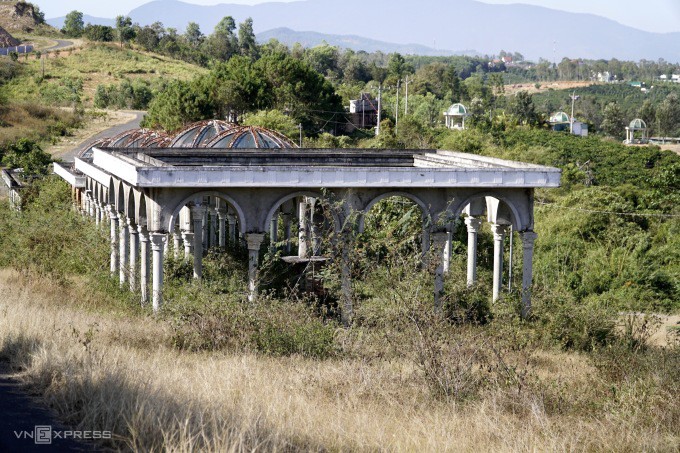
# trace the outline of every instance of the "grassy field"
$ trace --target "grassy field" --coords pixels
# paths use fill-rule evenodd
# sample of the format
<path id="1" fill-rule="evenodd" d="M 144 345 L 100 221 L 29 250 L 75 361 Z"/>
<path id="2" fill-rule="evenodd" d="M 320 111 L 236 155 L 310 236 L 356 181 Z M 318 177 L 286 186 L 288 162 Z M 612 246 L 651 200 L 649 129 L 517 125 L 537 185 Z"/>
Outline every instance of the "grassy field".
<path id="1" fill-rule="evenodd" d="M 74 103 L 75 95 L 79 95 L 84 105 L 88 106 L 92 105 L 97 85 L 117 83 L 124 79 L 141 79 L 153 82 L 158 82 L 165 79 L 189 79 L 206 70 L 196 66 L 166 57 L 127 49 L 121 49 L 114 44 L 85 44 L 82 48 L 51 53 L 44 60 L 46 79 L 42 80 L 42 62 L 32 57 L 27 59 L 21 58 L 22 75 L 8 82 L 4 88 L 8 96 L 15 101 L 32 101 L 47 96 L 47 101 L 59 105 L 70 105 Z"/>
<path id="2" fill-rule="evenodd" d="M 319 361 L 298 356 L 279 358 L 250 354 L 179 352 L 171 346 L 171 329 L 149 316 L 137 317 L 91 309 L 99 303 L 84 285 L 69 289 L 2 270 L 0 289 L 5 296 L 0 304 L 0 358 L 10 361 L 20 379 L 45 398 L 70 425 L 86 429 L 111 429 L 117 436 L 115 447 L 139 451 L 345 450 L 452 451 L 560 451 L 583 450 L 631 451 L 647 450 L 672 451 L 679 446 L 680 434 L 661 408 L 671 412 L 674 396 L 650 393 L 649 382 L 635 380 L 623 384 L 616 397 L 600 370 L 585 355 L 555 351 L 538 351 L 524 358 L 541 387 L 524 389 L 516 387 L 489 389 L 472 401 L 457 403 L 433 399 L 419 369 L 407 357 L 383 359 L 345 358 Z M 471 349 L 485 347 L 471 342 L 482 339 L 473 332 L 462 334 Z"/>
<path id="3" fill-rule="evenodd" d="M 680 345 L 670 333 L 663 348 L 649 341 L 656 325 L 653 316 L 621 316 L 596 304 L 572 301 L 543 279 L 551 271 L 539 265 L 533 321 L 524 323 L 517 317 L 512 294 L 488 308 L 488 293 L 464 289 L 465 253 L 455 253 L 447 286 L 446 317 L 436 314 L 431 306 L 432 282 L 429 268 L 422 270 L 408 255 L 366 264 L 357 281 L 354 325 L 347 329 L 312 301 L 290 295 L 264 294 L 252 303 L 247 302 L 245 267 L 231 256 L 205 258 L 204 282 L 197 284 L 186 278 L 186 265 L 167 260 L 165 306 L 159 316 L 138 305 L 138 296 L 118 289 L 118 283 L 108 278 L 108 234 L 69 209 L 69 194 L 64 184 L 47 181 L 21 216 L 12 215 L 0 206 L 0 358 L 8 362 L 20 380 L 52 406 L 69 426 L 114 431 L 117 440 L 109 447 L 131 451 L 376 450 L 421 451 L 676 451 L 680 442 L 680 406 L 676 405 L 680 382 Z M 484 322 L 456 322 L 448 311 L 479 303 L 489 318 Z M 478 275 L 483 287 L 489 286 L 490 271 L 482 256 Z M 491 239 L 482 233 L 482 245 Z"/>

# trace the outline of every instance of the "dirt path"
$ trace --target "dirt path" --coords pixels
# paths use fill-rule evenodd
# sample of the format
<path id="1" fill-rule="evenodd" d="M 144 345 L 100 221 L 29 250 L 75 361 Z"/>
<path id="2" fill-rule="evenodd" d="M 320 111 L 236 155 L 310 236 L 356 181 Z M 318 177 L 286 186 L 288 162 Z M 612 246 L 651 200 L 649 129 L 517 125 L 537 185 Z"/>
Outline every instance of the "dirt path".
<path id="1" fill-rule="evenodd" d="M 550 90 L 550 89 L 557 90 L 572 89 L 585 87 L 595 85 L 597 82 L 587 81 L 557 81 L 553 82 L 538 82 L 538 89 L 535 83 L 526 83 L 505 85 L 505 95 L 511 95 L 521 91 L 526 91 L 532 94 L 534 94 Z"/>
<path id="2" fill-rule="evenodd" d="M 62 138 L 57 144 L 47 147 L 46 151 L 54 157 L 62 159 L 66 161 L 72 161 L 79 151 L 94 141 L 100 138 L 114 136 L 126 130 L 131 129 L 138 128 L 145 112 L 135 111 L 108 111 L 101 111 L 104 115 L 89 119 L 83 128 L 76 130 L 72 136 Z"/>
<path id="3" fill-rule="evenodd" d="M 69 433 L 68 438 L 63 438 L 66 431 L 56 420 L 51 412 L 42 405 L 39 399 L 29 396 L 22 388 L 9 369 L 7 363 L 0 361 L 0 452 L 82 452 L 95 451 L 93 446 L 81 443 L 72 439 L 73 435 Z M 36 443 L 36 426 L 40 435 L 38 441 L 43 443 Z"/>

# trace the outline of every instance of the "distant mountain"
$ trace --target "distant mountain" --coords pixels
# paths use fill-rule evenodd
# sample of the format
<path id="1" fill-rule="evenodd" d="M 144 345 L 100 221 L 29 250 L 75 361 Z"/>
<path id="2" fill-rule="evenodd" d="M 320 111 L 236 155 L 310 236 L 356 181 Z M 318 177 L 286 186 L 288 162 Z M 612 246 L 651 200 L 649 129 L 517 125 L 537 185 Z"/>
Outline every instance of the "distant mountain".
<path id="1" fill-rule="evenodd" d="M 487 4 L 474 0 L 420 0 L 409 7 L 397 5 L 391 0 L 305 0 L 286 3 L 276 2 L 253 5 L 221 4 L 210 6 L 199 6 L 175 0 L 156 0 L 132 10 L 129 14 L 136 23 L 149 24 L 158 21 L 182 31 L 190 21 L 197 22 L 204 33 L 211 33 L 215 25 L 225 16 L 230 15 L 239 23 L 248 17 L 253 17 L 256 34 L 283 27 L 295 30 L 310 30 L 331 35 L 348 36 L 361 36 L 371 40 L 407 45 L 411 43 L 445 49 L 474 49 L 485 54 L 495 54 L 501 50 L 518 51 L 532 59 L 543 57 L 551 60 L 565 56 L 573 58 L 615 58 L 631 60 L 663 58 L 675 62 L 680 61 L 680 33 L 652 33 L 638 30 L 599 16 L 564 12 L 541 7 L 520 4 L 498 5 Z"/>
<path id="2" fill-rule="evenodd" d="M 86 25 L 89 24 L 104 25 L 111 26 L 115 26 L 115 19 L 96 17 L 94 16 L 84 15 L 83 20 Z M 48 19 L 45 21 L 50 25 L 58 29 L 62 28 L 65 21 L 65 16 L 60 17 Z"/>
<path id="3" fill-rule="evenodd" d="M 324 41 L 330 45 L 342 48 L 352 49 L 356 51 L 362 50 L 368 52 L 381 51 L 385 53 L 390 53 L 397 52 L 402 54 L 447 56 L 452 55 L 460 55 L 464 54 L 469 55 L 476 54 L 476 51 L 472 50 L 453 52 L 455 51 L 436 49 L 418 44 L 397 44 L 385 42 L 354 35 L 334 35 L 308 31 L 303 32 L 295 31 L 285 27 L 270 30 L 257 34 L 257 40 L 262 43 L 265 43 L 271 39 L 275 39 L 289 46 L 299 43 L 304 47 L 313 47 L 322 44 Z"/>

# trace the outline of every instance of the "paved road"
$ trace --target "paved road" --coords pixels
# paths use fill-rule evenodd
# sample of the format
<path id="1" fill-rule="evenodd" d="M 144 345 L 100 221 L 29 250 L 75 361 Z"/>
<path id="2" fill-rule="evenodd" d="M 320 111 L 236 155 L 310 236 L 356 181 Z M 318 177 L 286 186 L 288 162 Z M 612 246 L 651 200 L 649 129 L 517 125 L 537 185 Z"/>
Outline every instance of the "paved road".
<path id="1" fill-rule="evenodd" d="M 74 42 L 72 41 L 55 39 L 56 42 L 57 40 L 57 44 L 53 46 L 49 47 L 43 50 L 48 51 L 59 50 L 65 48 L 70 47 L 74 45 Z"/>
<path id="2" fill-rule="evenodd" d="M 131 111 L 135 116 L 135 118 L 128 122 L 120 125 L 113 126 L 89 138 L 73 149 L 60 156 L 61 159 L 68 162 L 73 162 L 75 157 L 88 146 L 95 141 L 102 138 L 112 137 L 130 129 L 135 129 L 140 127 L 140 124 L 146 112 L 140 111 Z"/>
<path id="3" fill-rule="evenodd" d="M 71 439 L 72 435 L 66 435 L 70 438 L 63 438 L 66 432 L 65 428 L 56 421 L 52 413 L 40 405 L 22 389 L 20 385 L 11 377 L 6 363 L 0 362 L 0 452 L 50 453 L 55 452 L 64 453 L 96 451 L 96 447 L 82 443 Z M 36 426 L 46 428 L 38 428 L 42 434 L 42 439 L 50 438 L 51 444 L 37 444 L 35 440 Z"/>

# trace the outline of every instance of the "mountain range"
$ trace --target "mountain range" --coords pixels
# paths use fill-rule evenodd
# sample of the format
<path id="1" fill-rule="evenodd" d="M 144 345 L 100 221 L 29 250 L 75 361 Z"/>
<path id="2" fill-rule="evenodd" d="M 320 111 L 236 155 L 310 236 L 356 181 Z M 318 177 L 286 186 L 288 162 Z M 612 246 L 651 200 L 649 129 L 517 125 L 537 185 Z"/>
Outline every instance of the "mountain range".
<path id="1" fill-rule="evenodd" d="M 219 20 L 228 15 L 240 22 L 249 17 L 253 17 L 255 30 L 261 40 L 279 36 L 292 36 L 299 33 L 297 40 L 306 40 L 309 46 L 323 41 L 360 50 L 381 50 L 387 52 L 397 48 L 413 49 L 413 53 L 449 55 L 468 48 L 487 54 L 495 54 L 502 50 L 520 52 L 530 59 L 546 58 L 559 60 L 563 57 L 597 59 L 614 58 L 632 60 L 663 58 L 675 62 L 680 61 L 679 33 L 653 33 L 639 30 L 596 15 L 567 12 L 523 4 L 498 5 L 472 0 L 420 0 L 411 7 L 397 6 L 390 0 L 345 0 L 341 2 L 330 0 L 305 0 L 286 3 L 275 2 L 253 5 L 221 4 L 210 6 L 199 6 L 177 0 L 155 0 L 132 10 L 129 14 L 133 21 L 143 25 L 159 21 L 166 26 L 184 30 L 189 21 L 197 22 L 205 33 L 210 33 Z M 306 30 L 310 32 L 296 32 L 291 30 Z"/>

